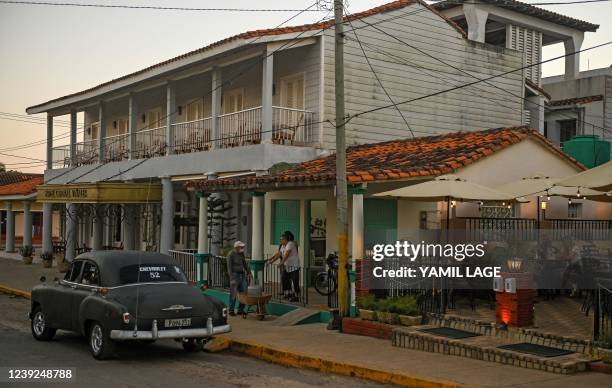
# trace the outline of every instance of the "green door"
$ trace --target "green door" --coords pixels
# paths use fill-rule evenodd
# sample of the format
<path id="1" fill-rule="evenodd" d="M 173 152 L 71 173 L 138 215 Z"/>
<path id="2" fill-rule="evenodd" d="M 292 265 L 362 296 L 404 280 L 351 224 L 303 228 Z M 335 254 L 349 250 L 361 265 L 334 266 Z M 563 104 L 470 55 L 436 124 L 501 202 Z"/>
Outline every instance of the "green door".
<path id="1" fill-rule="evenodd" d="M 375 199 L 364 199 L 364 233 L 365 247 L 369 249 L 375 244 L 390 243 L 394 243 L 397 239 L 397 200 Z"/>
<path id="2" fill-rule="evenodd" d="M 280 244 L 280 237 L 283 232 L 288 230 L 294 234 L 296 242 L 300 244 L 300 200 L 273 200 L 273 212 L 272 216 L 273 224 L 273 233 L 271 237 L 271 243 L 275 245 Z"/>

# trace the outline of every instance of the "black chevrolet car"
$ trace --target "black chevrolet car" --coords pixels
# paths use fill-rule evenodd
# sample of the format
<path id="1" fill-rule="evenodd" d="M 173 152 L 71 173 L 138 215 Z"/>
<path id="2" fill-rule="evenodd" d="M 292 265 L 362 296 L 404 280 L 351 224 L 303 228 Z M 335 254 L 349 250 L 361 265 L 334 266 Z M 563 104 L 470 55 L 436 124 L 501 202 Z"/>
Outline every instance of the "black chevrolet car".
<path id="1" fill-rule="evenodd" d="M 140 340 L 146 342 L 153 342 L 158 339 L 173 339 L 181 341 L 186 351 L 194 351 L 201 342 L 216 334 L 229 332 L 231 328 L 227 322 L 227 308 L 222 302 L 205 295 L 188 283 L 182 269 L 167 256 L 157 253 L 134 251 L 99 251 L 85 253 L 77 257 L 63 280 L 44 283 L 33 288 L 31 300 L 31 330 L 35 339 L 43 341 L 52 340 L 57 329 L 75 331 L 87 337 L 93 356 L 100 360 L 113 355 L 116 341 Z"/>

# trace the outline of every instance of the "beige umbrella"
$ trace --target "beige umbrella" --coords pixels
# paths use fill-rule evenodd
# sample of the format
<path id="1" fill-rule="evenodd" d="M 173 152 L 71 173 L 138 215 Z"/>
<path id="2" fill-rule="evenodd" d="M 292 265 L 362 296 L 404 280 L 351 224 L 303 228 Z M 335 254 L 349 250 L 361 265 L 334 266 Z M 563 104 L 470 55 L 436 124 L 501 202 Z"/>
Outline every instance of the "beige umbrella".
<path id="1" fill-rule="evenodd" d="M 557 182 L 556 185 L 560 186 L 581 187 L 598 190 L 606 192 L 612 190 L 612 161 L 563 179 Z"/>
<path id="2" fill-rule="evenodd" d="M 473 182 L 469 182 L 455 175 L 444 175 L 430 181 L 376 194 L 373 196 L 380 197 L 394 197 L 407 198 L 419 201 L 447 201 L 447 229 L 449 228 L 450 208 L 450 199 L 469 200 L 496 201 L 514 201 L 516 196 L 496 190 Z"/>
<path id="3" fill-rule="evenodd" d="M 603 192 L 586 188 L 563 186 L 555 186 L 562 178 L 555 178 L 547 177 L 541 174 L 537 174 L 530 177 L 526 177 L 500 186 L 496 189 L 503 192 L 512 194 L 518 197 L 524 197 L 537 195 L 556 196 L 561 196 L 569 198 L 592 197 L 606 195 Z"/>

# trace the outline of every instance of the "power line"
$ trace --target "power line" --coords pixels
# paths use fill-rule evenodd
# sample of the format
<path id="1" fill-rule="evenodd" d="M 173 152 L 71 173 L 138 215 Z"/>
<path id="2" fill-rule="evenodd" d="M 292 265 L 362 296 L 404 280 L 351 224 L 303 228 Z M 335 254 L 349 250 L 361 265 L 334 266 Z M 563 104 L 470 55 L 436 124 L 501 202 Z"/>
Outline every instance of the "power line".
<path id="1" fill-rule="evenodd" d="M 128 9 L 135 10 L 179 11 L 194 11 L 201 12 L 205 11 L 220 12 L 299 12 L 323 12 L 323 10 L 317 9 L 310 9 L 305 11 L 300 9 L 284 9 L 262 8 L 235 8 L 221 7 L 213 8 L 172 7 L 162 6 L 144 5 L 140 6 L 124 4 L 97 4 L 57 2 L 27 1 L 0 0 L 1 4 L 24 5 L 47 6 L 72 7 L 95 8 Z"/>

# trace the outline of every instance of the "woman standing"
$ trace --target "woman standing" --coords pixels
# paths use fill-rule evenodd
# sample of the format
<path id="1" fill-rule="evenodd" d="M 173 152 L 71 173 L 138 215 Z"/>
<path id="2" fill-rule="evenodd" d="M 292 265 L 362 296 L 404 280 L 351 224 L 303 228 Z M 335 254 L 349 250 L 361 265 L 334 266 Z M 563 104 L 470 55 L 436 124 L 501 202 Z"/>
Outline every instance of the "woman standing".
<path id="1" fill-rule="evenodd" d="M 300 272 L 300 262 L 297 244 L 296 244 L 294 235 L 289 231 L 285 231 L 281 236 L 281 245 L 278 252 L 273 257 L 269 259 L 269 263 L 273 263 L 279 259 L 282 273 L 281 278 L 282 287 L 286 297 L 292 302 L 300 302 L 300 288 L 299 284 Z"/>

